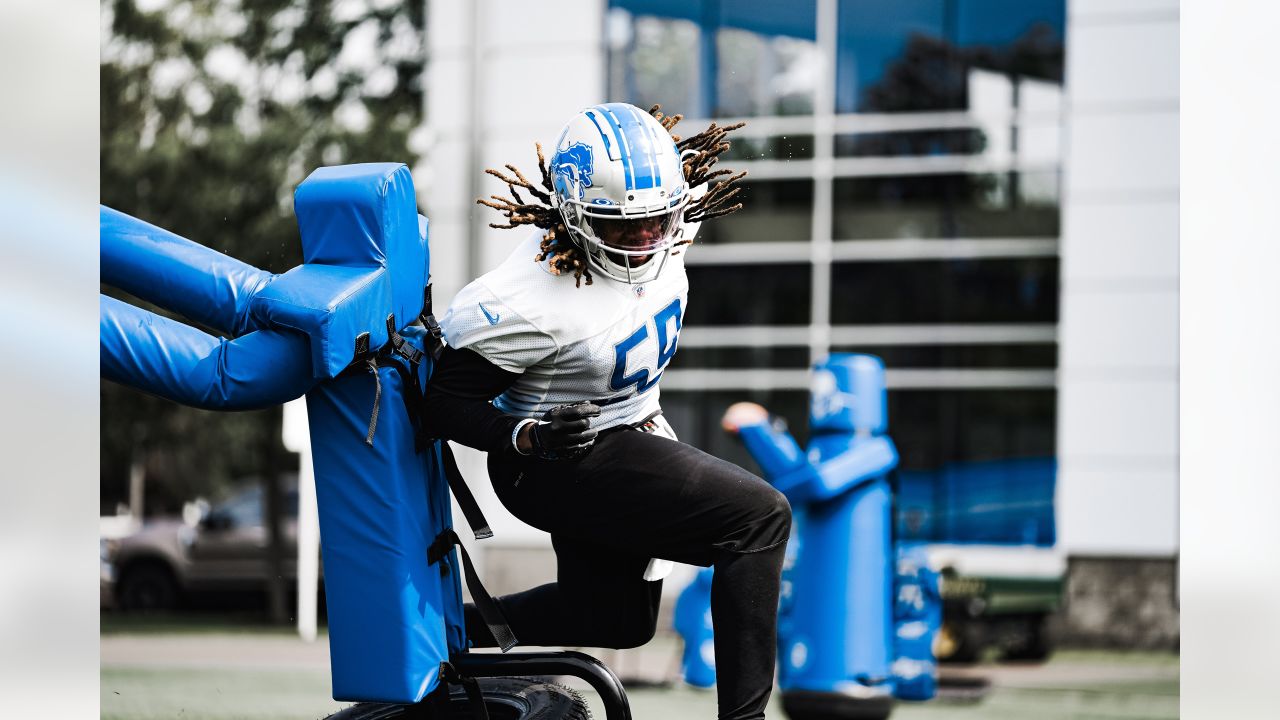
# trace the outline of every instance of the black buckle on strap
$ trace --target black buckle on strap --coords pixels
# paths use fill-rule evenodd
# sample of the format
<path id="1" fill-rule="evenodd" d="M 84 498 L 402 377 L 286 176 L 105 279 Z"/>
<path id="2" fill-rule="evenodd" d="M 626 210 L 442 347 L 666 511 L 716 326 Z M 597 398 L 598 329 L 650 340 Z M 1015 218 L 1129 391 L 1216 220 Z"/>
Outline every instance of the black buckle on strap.
<path id="1" fill-rule="evenodd" d="M 416 366 L 423 359 L 424 353 L 406 341 L 404 337 L 397 332 L 394 314 L 388 314 L 386 321 L 390 348 L 392 353 L 399 355 L 411 364 Z"/>
<path id="2" fill-rule="evenodd" d="M 437 536 L 427 550 L 428 560 L 429 564 L 435 564 L 443 559 L 454 546 L 460 544 L 460 539 L 452 529 L 446 529 Z"/>
<path id="3" fill-rule="evenodd" d="M 451 663 L 446 661 L 441 663 L 440 676 L 446 683 L 458 685 L 462 687 L 468 699 L 468 703 L 473 717 L 477 720 L 490 720 L 478 681 L 475 677 L 461 675 Z"/>
<path id="4" fill-rule="evenodd" d="M 462 560 L 465 581 L 470 591 L 477 610 L 503 652 L 508 651 L 518 643 L 502 610 L 482 584 L 466 549 L 461 543 L 457 535 L 450 527 L 437 536 L 428 549 L 428 563 L 440 562 L 455 545 L 458 549 Z"/>
<path id="5" fill-rule="evenodd" d="M 445 343 L 443 330 L 434 316 L 432 306 L 432 286 L 429 282 L 424 289 L 424 303 L 419 318 L 428 333 L 427 348 L 433 359 L 438 359 L 443 349 Z"/>

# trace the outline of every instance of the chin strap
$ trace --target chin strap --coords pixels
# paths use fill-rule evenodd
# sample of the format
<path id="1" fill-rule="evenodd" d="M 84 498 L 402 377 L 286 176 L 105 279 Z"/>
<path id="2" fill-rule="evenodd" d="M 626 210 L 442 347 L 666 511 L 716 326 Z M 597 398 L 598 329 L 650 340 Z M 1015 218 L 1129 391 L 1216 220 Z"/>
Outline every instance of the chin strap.
<path id="1" fill-rule="evenodd" d="M 653 255 L 662 255 L 660 259 L 653 257 L 638 269 L 631 266 L 626 256 L 622 256 L 625 264 L 619 264 L 608 257 L 609 251 L 597 244 L 594 250 L 584 251 L 590 262 L 598 272 L 611 279 L 633 285 L 646 283 L 658 279 L 672 251 L 671 247 L 658 251 L 654 251 Z"/>

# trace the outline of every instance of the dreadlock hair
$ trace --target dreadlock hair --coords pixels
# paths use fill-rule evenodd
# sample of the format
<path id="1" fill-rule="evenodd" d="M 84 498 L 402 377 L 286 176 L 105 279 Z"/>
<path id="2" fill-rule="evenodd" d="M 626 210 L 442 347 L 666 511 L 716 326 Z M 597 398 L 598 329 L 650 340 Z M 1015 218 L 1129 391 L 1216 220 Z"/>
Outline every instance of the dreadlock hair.
<path id="1" fill-rule="evenodd" d="M 489 223 L 490 228 L 509 229 L 524 225 L 531 225 L 545 230 L 535 262 L 550 260 L 550 271 L 557 275 L 573 272 L 576 287 L 594 282 L 585 251 L 571 240 L 560 213 L 552 204 L 554 189 L 541 144 L 535 142 L 541 183 L 536 187 L 512 163 L 504 166 L 510 174 L 487 168 L 486 173 L 506 183 L 511 197 L 497 195 L 476 199 L 477 203 L 494 209 L 503 214 L 507 223 Z M 746 175 L 746 171 L 734 172 L 727 169 L 713 170 L 720 155 L 730 148 L 727 134 L 744 126 L 742 122 L 722 127 L 713 122 L 704 131 L 685 139 L 671 133 L 681 157 L 685 179 L 690 189 L 715 182 L 703 196 L 690 202 L 684 209 L 683 222 L 698 223 L 735 212 L 743 206 L 741 202 L 730 204 L 742 188 L 731 186 Z M 648 111 L 670 134 L 683 115 L 664 115 L 656 103 Z M 527 202 L 521 193 L 521 188 L 533 197 Z M 692 243 L 691 239 L 678 242 L 676 247 Z"/>
<path id="2" fill-rule="evenodd" d="M 542 187 L 535 187 L 512 163 L 504 166 L 514 177 L 494 169 L 486 169 L 486 173 L 507 184 L 511 198 L 497 195 L 476 199 L 477 203 L 497 210 L 506 217 L 507 223 L 489 223 L 490 228 L 509 229 L 524 225 L 532 225 L 544 230 L 539 253 L 534 259 L 539 263 L 551 258 L 550 269 L 553 274 L 574 273 L 576 287 L 581 285 L 584 279 L 589 286 L 593 280 L 585 255 L 570 239 L 561 214 L 552 204 L 551 196 L 554 190 L 541 144 L 535 142 Z M 518 189 L 523 188 L 534 197 L 532 201 L 525 201 Z"/>

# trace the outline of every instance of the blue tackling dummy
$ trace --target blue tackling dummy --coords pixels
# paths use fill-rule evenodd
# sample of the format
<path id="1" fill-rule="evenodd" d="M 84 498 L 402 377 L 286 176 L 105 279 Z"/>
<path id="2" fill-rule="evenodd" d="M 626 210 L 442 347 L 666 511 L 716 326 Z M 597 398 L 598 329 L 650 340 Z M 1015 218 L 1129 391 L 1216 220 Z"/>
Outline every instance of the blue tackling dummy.
<path id="1" fill-rule="evenodd" d="M 894 548 L 891 532 L 892 492 L 888 475 L 899 463 L 896 448 L 888 437 L 884 369 L 879 359 L 869 355 L 836 354 L 814 367 L 811 391 L 810 446 L 805 453 L 781 423 L 756 404 L 737 404 L 725 414 L 725 429 L 738 434 L 768 480 L 788 497 L 794 511 L 793 534 L 785 562 L 779 612 L 779 681 L 785 708 L 803 702 L 833 708 L 823 695 L 888 704 L 890 696 L 917 701 L 933 697 L 936 672 L 931 644 L 942 619 L 937 575 L 928 569 L 920 547 Z"/>

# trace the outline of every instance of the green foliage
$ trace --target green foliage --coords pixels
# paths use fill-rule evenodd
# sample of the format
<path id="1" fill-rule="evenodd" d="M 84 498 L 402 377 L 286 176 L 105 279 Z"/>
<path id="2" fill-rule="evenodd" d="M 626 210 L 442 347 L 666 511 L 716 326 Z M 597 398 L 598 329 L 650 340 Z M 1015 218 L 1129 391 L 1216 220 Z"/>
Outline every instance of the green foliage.
<path id="1" fill-rule="evenodd" d="M 265 269 L 281 273 L 301 260 L 291 192 L 314 167 L 352 162 L 414 161 L 409 136 L 421 122 L 424 3 L 416 1 L 257 0 L 238 2 L 210 0 L 102 0 L 101 119 L 101 202 Z M 258 472 L 266 458 L 263 438 L 280 436 L 268 413 L 210 413 L 182 407 L 106 382 L 101 390 L 101 493 L 104 512 L 126 499 L 130 462 L 141 461 L 147 470 L 147 511 L 172 511 L 196 494 L 216 494 L 231 478 Z"/>

